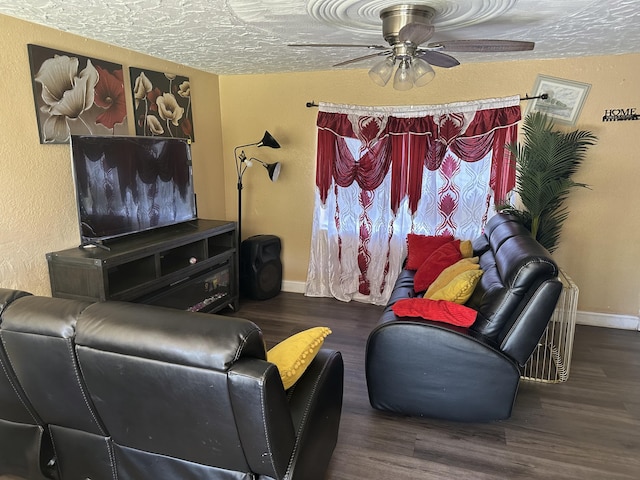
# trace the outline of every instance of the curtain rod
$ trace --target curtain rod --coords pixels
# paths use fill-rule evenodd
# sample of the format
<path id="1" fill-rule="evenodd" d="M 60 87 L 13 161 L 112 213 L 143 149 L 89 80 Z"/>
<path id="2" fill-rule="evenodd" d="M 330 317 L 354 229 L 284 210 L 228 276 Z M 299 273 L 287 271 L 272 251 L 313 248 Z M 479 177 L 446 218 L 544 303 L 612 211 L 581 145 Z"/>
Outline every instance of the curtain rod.
<path id="1" fill-rule="evenodd" d="M 520 101 L 527 101 L 537 99 L 548 99 L 549 95 L 547 93 L 543 93 L 543 94 L 536 96 L 529 97 L 526 93 L 524 97 L 520 97 Z M 308 108 L 317 107 L 320 105 L 314 102 L 316 101 L 306 102 L 306 107 Z"/>

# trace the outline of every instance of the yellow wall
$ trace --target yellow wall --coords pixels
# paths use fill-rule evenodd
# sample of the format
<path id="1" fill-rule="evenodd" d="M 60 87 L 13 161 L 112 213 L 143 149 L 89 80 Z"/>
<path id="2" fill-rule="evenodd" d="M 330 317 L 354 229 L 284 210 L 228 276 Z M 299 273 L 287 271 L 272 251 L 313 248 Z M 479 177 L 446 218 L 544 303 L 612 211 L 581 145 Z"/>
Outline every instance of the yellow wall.
<path id="1" fill-rule="evenodd" d="M 192 147 L 194 179 L 200 215 L 205 218 L 224 218 L 224 180 L 222 170 L 221 134 L 218 77 L 214 75 L 30 23 L 0 15 L 0 62 L 3 71 L 0 83 L 0 103 L 2 110 L 0 117 L 0 287 L 24 289 L 35 294 L 50 295 L 50 290 L 45 253 L 75 246 L 80 242 L 68 145 L 40 145 L 36 120 L 27 47 L 31 43 L 122 64 L 124 69 L 128 113 L 133 109 L 131 98 L 128 67 L 132 66 L 173 73 L 189 77 L 191 85 L 195 141 Z M 129 118 L 129 134 L 135 134 L 133 120 Z"/>
<path id="2" fill-rule="evenodd" d="M 264 130 L 268 129 L 283 146 L 279 151 L 263 148 L 251 150 L 251 154 L 269 162 L 278 160 L 284 162 L 281 177 L 277 184 L 270 184 L 266 173 L 253 171 L 246 174 L 243 195 L 243 237 L 258 234 L 275 234 L 282 238 L 284 279 L 293 282 L 305 282 L 309 256 L 315 168 L 315 121 L 317 109 L 304 107 L 310 100 L 362 105 L 436 104 L 530 93 L 537 75 L 542 74 L 589 83 L 592 87 L 576 128 L 592 130 L 599 138 L 599 144 L 590 150 L 587 162 L 574 180 L 589 184 L 592 190 L 580 189 L 571 194 L 568 206 L 571 213 L 564 229 L 561 244 L 554 257 L 580 287 L 579 309 L 584 311 L 638 316 L 640 304 L 640 274 L 635 262 L 640 255 L 640 215 L 637 207 L 640 203 L 640 191 L 637 187 L 637 146 L 633 140 L 640 125 L 637 121 L 604 123 L 600 120 L 607 108 L 640 108 L 640 98 L 637 80 L 640 76 L 640 54 L 545 61 L 526 61 L 474 64 L 466 64 L 449 70 L 437 69 L 436 79 L 427 86 L 407 92 L 395 92 L 390 85 L 383 89 L 369 81 L 366 70 L 235 76 L 222 76 L 220 80 L 224 151 L 228 162 L 233 162 L 233 146 L 259 140 Z M 236 207 L 235 175 L 227 169 L 227 218 L 234 218 Z"/>
<path id="3" fill-rule="evenodd" d="M 576 180 L 589 184 L 592 189 L 573 191 L 569 203 L 570 214 L 556 258 L 580 287 L 579 308 L 585 311 L 638 316 L 640 304 L 640 274 L 635 264 L 640 255 L 640 212 L 640 191 L 635 187 L 637 175 L 635 137 L 639 122 L 601 123 L 604 110 L 611 108 L 640 108 L 637 80 L 640 76 L 640 54 L 555 60 L 466 64 L 450 70 L 437 69 L 436 79 L 424 88 L 398 93 L 389 86 L 381 89 L 369 81 L 365 70 L 220 77 L 90 40 L 0 15 L 0 59 L 3 69 L 0 93 L 0 180 L 0 287 L 18 288 L 45 295 L 50 294 L 45 253 L 74 246 L 79 242 L 68 146 L 39 144 L 26 44 L 33 43 L 123 64 L 128 105 L 131 111 L 128 71 L 130 65 L 189 76 L 192 86 L 195 141 L 193 148 L 195 182 L 200 217 L 236 219 L 237 194 L 233 150 L 236 145 L 257 142 L 268 129 L 283 146 L 278 150 L 263 148 L 246 149 L 248 154 L 269 162 L 283 161 L 281 178 L 273 185 L 258 164 L 245 175 L 243 197 L 243 237 L 261 233 L 281 236 L 283 247 L 284 280 L 291 282 L 305 282 L 309 254 L 315 167 L 315 121 L 317 109 L 304 107 L 308 100 L 367 105 L 435 104 L 529 93 L 538 73 L 590 83 L 592 87 L 577 127 L 594 131 L 600 140 Z"/>

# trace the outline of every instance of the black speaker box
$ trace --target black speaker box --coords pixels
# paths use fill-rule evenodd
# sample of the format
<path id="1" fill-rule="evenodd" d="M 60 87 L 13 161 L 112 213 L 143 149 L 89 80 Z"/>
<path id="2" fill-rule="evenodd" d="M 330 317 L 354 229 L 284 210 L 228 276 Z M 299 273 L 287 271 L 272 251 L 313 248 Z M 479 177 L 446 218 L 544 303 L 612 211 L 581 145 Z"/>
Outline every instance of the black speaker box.
<path id="1" fill-rule="evenodd" d="M 279 237 L 272 235 L 255 235 L 242 241 L 240 253 L 240 284 L 243 294 L 254 299 L 263 300 L 274 297 L 281 291 L 282 277 L 282 264 L 280 259 L 281 247 L 281 242 Z"/>

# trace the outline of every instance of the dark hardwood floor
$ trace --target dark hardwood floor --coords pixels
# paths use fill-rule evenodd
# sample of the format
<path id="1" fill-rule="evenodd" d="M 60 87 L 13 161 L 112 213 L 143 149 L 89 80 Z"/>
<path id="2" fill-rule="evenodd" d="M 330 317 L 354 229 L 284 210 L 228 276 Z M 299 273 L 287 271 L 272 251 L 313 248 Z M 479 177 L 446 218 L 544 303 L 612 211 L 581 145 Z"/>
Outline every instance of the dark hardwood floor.
<path id="1" fill-rule="evenodd" d="M 364 373 L 364 356 L 367 336 L 379 318 L 382 308 L 357 302 L 345 303 L 333 299 L 305 297 L 301 294 L 283 292 L 272 299 L 261 301 L 242 299 L 240 310 L 232 315 L 250 319 L 261 327 L 269 348 L 289 335 L 313 326 L 329 326 L 334 333 L 325 340 L 325 346 L 342 352 L 345 365 L 344 399 L 339 438 L 326 478 L 333 480 L 494 479 L 603 479 L 640 479 L 640 333 L 579 325 L 576 330 L 570 376 L 566 383 L 546 384 L 528 381 L 522 382 L 512 417 L 508 420 L 487 424 L 462 424 L 422 418 L 409 418 L 375 411 L 369 406 Z"/>

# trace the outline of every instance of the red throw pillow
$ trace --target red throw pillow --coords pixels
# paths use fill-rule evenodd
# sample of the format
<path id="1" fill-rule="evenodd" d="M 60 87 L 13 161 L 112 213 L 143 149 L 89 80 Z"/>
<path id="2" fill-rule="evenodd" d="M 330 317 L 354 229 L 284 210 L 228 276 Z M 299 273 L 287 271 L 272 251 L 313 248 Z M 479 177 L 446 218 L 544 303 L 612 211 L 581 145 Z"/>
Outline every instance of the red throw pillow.
<path id="1" fill-rule="evenodd" d="M 453 240 L 443 245 L 433 252 L 419 267 L 414 277 L 414 292 L 424 292 L 431 285 L 444 269 L 454 264 L 462 258 L 460 250 L 460 240 Z"/>
<path id="2" fill-rule="evenodd" d="M 450 235 L 443 235 L 431 236 L 409 233 L 407 236 L 407 260 L 405 266 L 406 269 L 413 270 L 417 270 L 428 257 L 436 250 L 443 245 L 455 239 Z"/>
<path id="3" fill-rule="evenodd" d="M 425 319 L 443 322 L 462 327 L 469 327 L 475 322 L 477 315 L 476 311 L 466 306 L 443 300 L 433 300 L 421 298 L 405 298 L 397 301 L 392 307 L 395 314 L 400 317 L 420 317 Z"/>

